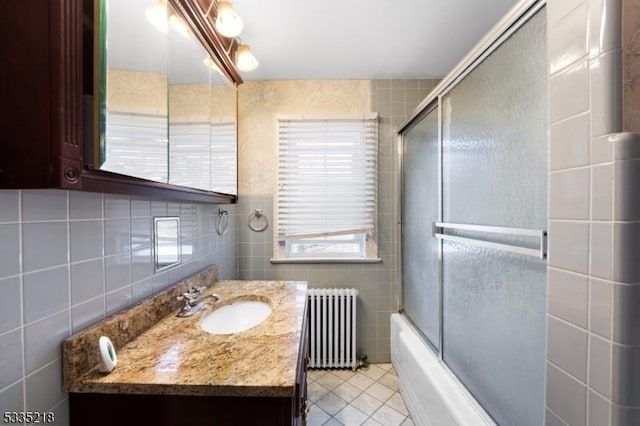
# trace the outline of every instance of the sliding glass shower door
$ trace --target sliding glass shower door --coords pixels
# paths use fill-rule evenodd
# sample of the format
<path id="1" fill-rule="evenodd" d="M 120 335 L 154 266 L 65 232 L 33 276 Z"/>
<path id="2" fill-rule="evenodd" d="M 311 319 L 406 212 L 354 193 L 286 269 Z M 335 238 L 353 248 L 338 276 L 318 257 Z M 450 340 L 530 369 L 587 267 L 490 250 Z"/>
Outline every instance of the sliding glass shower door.
<path id="1" fill-rule="evenodd" d="M 440 259 L 439 253 L 440 245 L 436 239 L 430 237 L 433 233 L 433 223 L 438 222 L 438 148 L 439 144 L 438 123 L 438 109 L 432 109 L 425 117 L 404 135 L 403 152 L 404 160 L 402 178 L 403 185 L 402 224 L 402 257 L 404 309 L 408 316 L 436 349 L 440 347 L 440 290 L 439 281 Z"/>
<path id="2" fill-rule="evenodd" d="M 441 93 L 436 103 L 440 111 L 440 122 L 435 109 L 403 133 L 402 240 L 403 292 L 404 312 L 437 350 L 442 360 L 498 424 L 530 426 L 544 424 L 546 262 L 544 258 L 547 221 L 547 149 L 546 17 L 542 8 L 460 80 Z"/>

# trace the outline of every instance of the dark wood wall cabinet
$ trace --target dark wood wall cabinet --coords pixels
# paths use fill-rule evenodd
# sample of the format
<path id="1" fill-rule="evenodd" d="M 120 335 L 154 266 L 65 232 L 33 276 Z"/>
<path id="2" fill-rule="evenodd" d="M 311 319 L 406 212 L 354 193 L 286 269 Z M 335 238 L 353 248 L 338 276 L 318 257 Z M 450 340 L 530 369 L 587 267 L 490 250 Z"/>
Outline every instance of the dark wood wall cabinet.
<path id="1" fill-rule="evenodd" d="M 87 152 L 85 140 L 95 139 L 93 124 L 84 102 L 85 95 L 94 95 L 94 43 L 95 35 L 93 10 L 98 0 L 22 0 L 0 2 L 0 43 L 3 61 L 0 73 L 2 132 L 0 144 L 0 189 L 21 189 L 52 188 L 135 195 L 166 199 L 199 202 L 236 203 L 236 196 L 146 180 L 94 169 L 92 155 Z M 232 60 L 235 40 L 228 40 L 216 34 L 210 18 L 202 15 L 203 2 L 196 0 L 169 0 L 172 7 L 181 13 L 196 36 L 234 85 L 242 82 Z"/>

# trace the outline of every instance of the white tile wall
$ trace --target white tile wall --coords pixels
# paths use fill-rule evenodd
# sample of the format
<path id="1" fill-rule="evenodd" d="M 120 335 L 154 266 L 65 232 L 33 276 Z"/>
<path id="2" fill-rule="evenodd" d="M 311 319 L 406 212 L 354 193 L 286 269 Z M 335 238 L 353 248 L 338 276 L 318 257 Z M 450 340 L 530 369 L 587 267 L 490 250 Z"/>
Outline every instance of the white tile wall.
<path id="1" fill-rule="evenodd" d="M 639 302 L 640 264 L 636 260 L 640 247 L 640 198 L 634 188 L 640 177 L 640 164 L 634 163 L 639 156 L 640 140 L 613 133 L 622 132 L 622 6 L 635 0 L 547 0 L 548 16 L 550 99 L 549 299 L 548 310 L 547 425 L 639 425 L 640 391 L 640 341 L 635 331 L 640 322 L 631 303 Z M 587 305 L 584 298 L 585 285 L 588 285 Z"/>
<path id="2" fill-rule="evenodd" d="M 221 238 L 215 231 L 213 218 L 217 216 L 217 206 L 175 203 L 102 194 L 51 190 L 1 191 L 0 197 L 0 322 L 0 411 L 53 410 L 56 414 L 56 424 L 68 425 L 68 405 L 66 396 L 61 390 L 61 341 L 69 335 L 126 307 L 211 264 L 220 265 L 220 278 L 237 278 L 237 268 L 235 223 L 231 224 L 230 231 Z M 194 252 L 183 264 L 167 272 L 154 275 L 152 261 L 152 215 L 167 215 L 168 211 L 181 216 L 183 243 L 194 247 Z M 225 206 L 235 219 L 235 206 Z"/>

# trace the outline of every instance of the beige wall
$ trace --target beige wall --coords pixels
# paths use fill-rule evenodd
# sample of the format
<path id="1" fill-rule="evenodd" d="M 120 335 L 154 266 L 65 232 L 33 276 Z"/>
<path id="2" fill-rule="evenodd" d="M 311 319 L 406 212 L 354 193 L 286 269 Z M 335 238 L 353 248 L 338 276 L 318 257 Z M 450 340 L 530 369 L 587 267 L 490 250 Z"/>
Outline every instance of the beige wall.
<path id="1" fill-rule="evenodd" d="M 167 115 L 167 74 L 142 72 L 114 69 L 109 69 L 107 73 L 107 109 L 114 111 L 146 114 Z"/>

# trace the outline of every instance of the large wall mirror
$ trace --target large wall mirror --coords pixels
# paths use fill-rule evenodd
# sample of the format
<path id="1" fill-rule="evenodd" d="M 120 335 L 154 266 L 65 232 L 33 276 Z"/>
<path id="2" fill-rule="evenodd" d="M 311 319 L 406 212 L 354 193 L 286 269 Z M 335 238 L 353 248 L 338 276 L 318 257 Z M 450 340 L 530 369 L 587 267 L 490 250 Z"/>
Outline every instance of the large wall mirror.
<path id="1" fill-rule="evenodd" d="M 197 39 L 185 25 L 175 25 L 180 19 L 171 6 L 156 0 L 100 0 L 102 39 L 100 69 L 100 117 L 101 129 L 94 145 L 93 163 L 102 170 L 164 183 L 232 195 L 237 195 L 237 88 L 221 72 Z"/>

